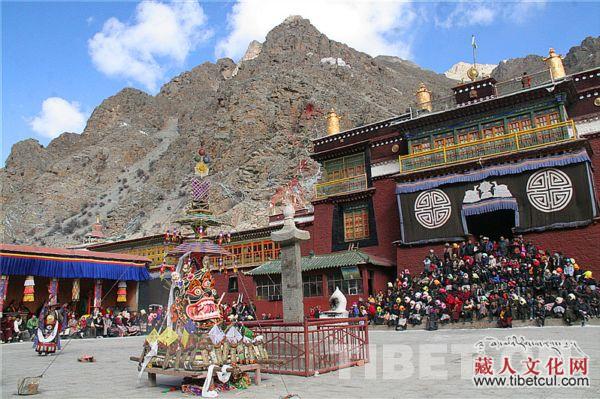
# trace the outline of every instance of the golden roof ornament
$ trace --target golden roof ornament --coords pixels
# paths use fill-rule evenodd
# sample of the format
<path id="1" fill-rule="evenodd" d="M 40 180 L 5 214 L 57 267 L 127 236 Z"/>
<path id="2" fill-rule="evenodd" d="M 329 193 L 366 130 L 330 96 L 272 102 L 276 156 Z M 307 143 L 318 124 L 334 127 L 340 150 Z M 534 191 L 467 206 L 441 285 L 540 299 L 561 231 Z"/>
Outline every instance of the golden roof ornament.
<path id="1" fill-rule="evenodd" d="M 472 81 L 475 81 L 479 75 L 479 71 L 477 69 L 475 65 L 473 65 L 467 70 L 467 74 L 468 78 Z"/>
<path id="2" fill-rule="evenodd" d="M 559 79 L 565 77 L 566 75 L 562 60 L 563 58 L 561 55 L 557 54 L 553 48 L 549 48 L 549 56 L 543 59 L 550 71 L 551 76 L 553 80 Z"/>
<path id="3" fill-rule="evenodd" d="M 431 91 L 428 90 L 425 84 L 421 82 L 418 89 L 415 94 L 416 94 L 417 108 L 419 110 L 425 110 L 432 111 L 431 96 Z"/>
<path id="4" fill-rule="evenodd" d="M 328 112 L 327 117 L 327 135 L 332 135 L 336 134 L 340 132 L 340 124 L 341 116 L 338 116 L 333 108 Z"/>

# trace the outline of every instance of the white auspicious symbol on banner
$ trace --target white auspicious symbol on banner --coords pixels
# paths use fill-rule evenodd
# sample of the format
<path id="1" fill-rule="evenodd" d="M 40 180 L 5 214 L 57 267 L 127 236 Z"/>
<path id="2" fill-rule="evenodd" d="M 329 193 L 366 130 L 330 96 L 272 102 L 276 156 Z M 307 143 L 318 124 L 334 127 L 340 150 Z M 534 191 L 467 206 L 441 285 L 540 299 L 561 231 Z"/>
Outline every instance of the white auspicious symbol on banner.
<path id="1" fill-rule="evenodd" d="M 572 197 L 573 191 L 572 183 L 567 174 L 557 169 L 545 169 L 532 174 L 528 180 L 526 190 L 529 201 L 535 208 L 542 212 L 546 213 L 559 211 L 565 208 L 569 203 Z"/>
<path id="2" fill-rule="evenodd" d="M 490 182 L 484 181 L 481 184 L 475 185 L 473 190 L 467 190 L 464 196 L 463 203 L 474 203 L 483 200 L 491 198 L 511 198 L 512 195 L 507 186 L 503 184 L 499 184 L 495 181 Z"/>
<path id="3" fill-rule="evenodd" d="M 433 229 L 443 226 L 448 220 L 451 214 L 451 202 L 447 195 L 442 191 L 438 189 L 434 189 L 432 190 L 424 191 L 417 196 L 414 206 L 414 213 L 417 220 L 424 228 Z"/>

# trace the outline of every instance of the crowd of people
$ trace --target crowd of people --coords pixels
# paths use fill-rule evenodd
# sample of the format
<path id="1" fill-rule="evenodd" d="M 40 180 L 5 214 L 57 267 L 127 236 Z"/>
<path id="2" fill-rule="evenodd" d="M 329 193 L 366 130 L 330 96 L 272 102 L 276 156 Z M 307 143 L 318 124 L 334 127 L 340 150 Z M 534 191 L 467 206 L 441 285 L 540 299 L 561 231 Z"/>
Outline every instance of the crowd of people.
<path id="1" fill-rule="evenodd" d="M 80 315 L 72 311 L 66 303 L 59 310 L 60 335 L 64 338 L 89 338 L 133 336 L 147 333 L 156 328 L 162 323 L 163 311 L 162 307 L 158 306 L 151 308 L 147 311 L 143 309 L 136 311 L 121 310 L 113 308 L 102 310 L 96 309 L 91 313 Z M 40 323 L 37 312 L 30 312 L 21 307 L 16 309 L 9 306 L 3 313 L 0 322 L 0 338 L 2 343 L 27 341 L 33 339 Z"/>
<path id="2" fill-rule="evenodd" d="M 142 309 L 138 311 L 133 310 L 110 308 L 100 310 L 95 308 L 91 313 L 80 315 L 69 308 L 73 305 L 65 304 L 60 306 L 59 317 L 61 337 L 66 338 L 83 338 L 116 337 L 131 336 L 147 334 L 154 329 L 159 330 L 164 320 L 164 308 L 159 305 L 153 305 L 148 310 Z M 22 305 L 16 306 L 10 304 L 3 312 L 0 322 L 0 339 L 2 343 L 27 341 L 32 340 L 36 333 L 39 323 L 38 314 L 41 309 L 36 312 L 31 312 Z M 227 319 L 232 322 L 257 320 L 256 308 L 252 302 L 240 301 L 230 305 L 225 303 L 220 305 L 222 314 L 226 315 Z M 260 319 L 265 320 L 274 318 L 269 314 L 262 314 Z"/>
<path id="3" fill-rule="evenodd" d="M 498 327 L 512 327 L 513 320 L 535 320 L 538 326 L 543 326 L 547 318 L 560 318 L 568 325 L 578 322 L 584 323 L 591 317 L 600 317 L 600 291 L 591 271 L 577 265 L 576 260 L 558 252 L 553 252 L 537 247 L 519 236 L 511 240 L 501 237 L 497 242 L 484 237 L 453 244 L 446 243 L 443 253 L 437 254 L 432 248 L 424 258 L 422 273 L 415 274 L 405 270 L 398 275 L 395 281 L 389 283 L 386 291 L 352 304 L 351 316 L 368 316 L 371 323 L 393 325 L 398 330 L 405 330 L 407 326 L 425 324 L 426 329 L 432 330 L 437 329 L 439 324 L 486 320 L 497 323 Z"/>
<path id="4" fill-rule="evenodd" d="M 497 327 L 512 327 L 513 320 L 533 320 L 541 327 L 547 318 L 560 318 L 568 325 L 578 322 L 584 323 L 591 317 L 600 317 L 600 291 L 591 271 L 577 264 L 576 260 L 558 252 L 553 252 L 539 248 L 519 236 L 511 240 L 502 237 L 496 242 L 486 237 L 472 238 L 461 243 L 446 244 L 442 253 L 436 253 L 432 248 L 424 258 L 421 273 L 411 273 L 407 268 L 398 275 L 395 281 L 389 282 L 386 291 L 354 303 L 349 310 L 350 317 L 366 316 L 372 324 L 386 324 L 400 330 L 425 323 L 426 329 L 433 330 L 440 324 L 486 320 L 497 323 Z M 144 334 L 160 327 L 163 322 L 163 306 L 153 306 L 148 310 L 131 311 L 108 308 L 104 310 L 96 309 L 89 314 L 78 315 L 65 304 L 60 309 L 61 336 L 78 338 L 91 337 L 117 337 Z M 0 323 L 0 338 L 3 343 L 33 339 L 39 324 L 38 314 L 9 304 L 3 313 Z M 256 307 L 251 301 L 247 303 L 240 300 L 231 305 L 221 304 L 221 311 L 230 322 L 257 320 Z M 310 308 L 310 318 L 318 318 L 321 311 L 319 307 Z M 258 320 L 267 320 L 279 317 L 263 313 Z"/>

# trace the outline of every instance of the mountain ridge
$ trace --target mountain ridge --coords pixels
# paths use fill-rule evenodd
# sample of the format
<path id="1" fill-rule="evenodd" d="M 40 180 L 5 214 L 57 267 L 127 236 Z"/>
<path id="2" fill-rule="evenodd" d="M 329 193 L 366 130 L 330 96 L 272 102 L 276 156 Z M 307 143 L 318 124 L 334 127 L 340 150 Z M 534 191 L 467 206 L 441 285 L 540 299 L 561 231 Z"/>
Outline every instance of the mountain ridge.
<path id="1" fill-rule="evenodd" d="M 412 103 L 419 83 L 423 81 L 435 96 L 447 96 L 455 82 L 442 75 L 421 68 L 412 62 L 389 56 L 372 57 L 326 37 L 304 18 L 294 17 L 271 29 L 263 43 L 253 42 L 240 62 L 225 58 L 201 64 L 167 81 L 154 96 L 137 89 L 125 88 L 104 100 L 93 111 L 82 134 L 64 133 L 44 147 L 32 138 L 15 144 L 0 174 L 1 219 L 4 242 L 55 245 L 73 245 L 81 242 L 98 214 L 106 226 L 108 235 L 131 237 L 161 233 L 181 215 L 187 205 L 196 151 L 202 144 L 213 159 L 208 179 L 212 184 L 210 198 L 213 211 L 225 222 L 224 229 L 244 229 L 265 225 L 268 213 L 268 201 L 278 188 L 297 176 L 308 192 L 319 177 L 319 166 L 309 158 L 311 141 L 325 132 L 325 113 L 333 107 L 343 116 L 342 128 L 347 129 L 400 114 Z M 584 60 L 589 49 L 584 48 L 577 54 Z"/>

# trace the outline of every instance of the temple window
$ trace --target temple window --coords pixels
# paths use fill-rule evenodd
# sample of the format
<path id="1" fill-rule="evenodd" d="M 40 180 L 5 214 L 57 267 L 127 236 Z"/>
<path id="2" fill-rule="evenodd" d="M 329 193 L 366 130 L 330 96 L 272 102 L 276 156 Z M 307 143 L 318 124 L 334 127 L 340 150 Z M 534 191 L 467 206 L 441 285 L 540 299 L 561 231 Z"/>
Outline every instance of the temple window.
<path id="1" fill-rule="evenodd" d="M 355 295 L 363 293 L 363 288 L 362 279 L 359 271 L 357 276 L 356 273 L 353 273 L 344 275 L 341 270 L 337 270 L 329 275 L 327 281 L 329 294 L 333 294 L 333 293 L 338 286 L 342 292 L 347 295 Z"/>
<path id="2" fill-rule="evenodd" d="M 230 276 L 228 282 L 228 291 L 229 293 L 238 292 L 238 277 L 236 276 Z"/>
<path id="3" fill-rule="evenodd" d="M 434 136 L 433 141 L 434 145 L 434 149 L 436 148 L 440 148 L 449 146 L 454 145 L 454 137 L 452 133 L 444 133 L 446 134 L 442 134 Z"/>
<path id="4" fill-rule="evenodd" d="M 560 122 L 560 116 L 557 110 L 552 109 L 536 113 L 534 117 L 536 127 L 542 127 L 556 124 Z"/>
<path id="5" fill-rule="evenodd" d="M 361 204 L 344 210 L 343 216 L 344 226 L 344 241 L 349 242 L 364 239 L 369 237 L 369 233 L 368 206 L 365 204 Z"/>
<path id="6" fill-rule="evenodd" d="M 457 135 L 458 140 L 458 144 L 461 144 L 475 141 L 477 140 L 479 135 L 478 132 L 477 126 L 473 126 L 475 127 L 471 127 L 463 129 L 458 130 Z"/>
<path id="7" fill-rule="evenodd" d="M 531 120 L 529 114 L 516 117 L 508 119 L 508 127 L 509 133 L 513 133 L 527 130 L 531 129 Z"/>
<path id="8" fill-rule="evenodd" d="M 361 153 L 328 160 L 323 162 L 323 176 L 319 183 L 315 185 L 316 197 L 318 199 L 338 195 L 350 193 L 367 189 L 368 185 L 365 161 L 365 153 Z"/>
<path id="9" fill-rule="evenodd" d="M 323 164 L 325 173 L 323 181 L 329 181 L 353 177 L 363 175 L 365 174 L 365 157 L 363 153 L 357 154 L 326 161 Z"/>
<path id="10" fill-rule="evenodd" d="M 281 275 L 275 275 L 271 276 L 267 275 L 268 276 L 257 276 L 256 281 L 256 295 L 258 299 L 269 300 L 276 300 L 280 299 L 281 295 Z"/>
<path id="11" fill-rule="evenodd" d="M 303 283 L 303 291 L 304 297 L 313 297 L 322 296 L 322 275 L 309 275 L 302 277 Z"/>
<path id="12" fill-rule="evenodd" d="M 417 153 L 429 150 L 431 149 L 431 144 L 429 136 L 424 138 L 419 139 L 411 141 L 411 145 L 412 153 Z"/>
<path id="13" fill-rule="evenodd" d="M 504 125 L 503 121 L 497 121 L 493 122 L 482 125 L 482 138 L 485 139 L 501 136 L 505 133 L 504 129 Z"/>
<path id="14" fill-rule="evenodd" d="M 222 266 L 229 267 L 233 266 L 234 260 L 235 260 L 238 266 L 242 266 L 269 261 L 279 257 L 280 248 L 279 245 L 269 240 L 262 241 L 258 241 L 224 245 L 224 248 L 233 255 L 222 258 Z M 220 268 L 218 256 L 213 256 L 211 259 L 213 269 L 218 269 Z"/>

